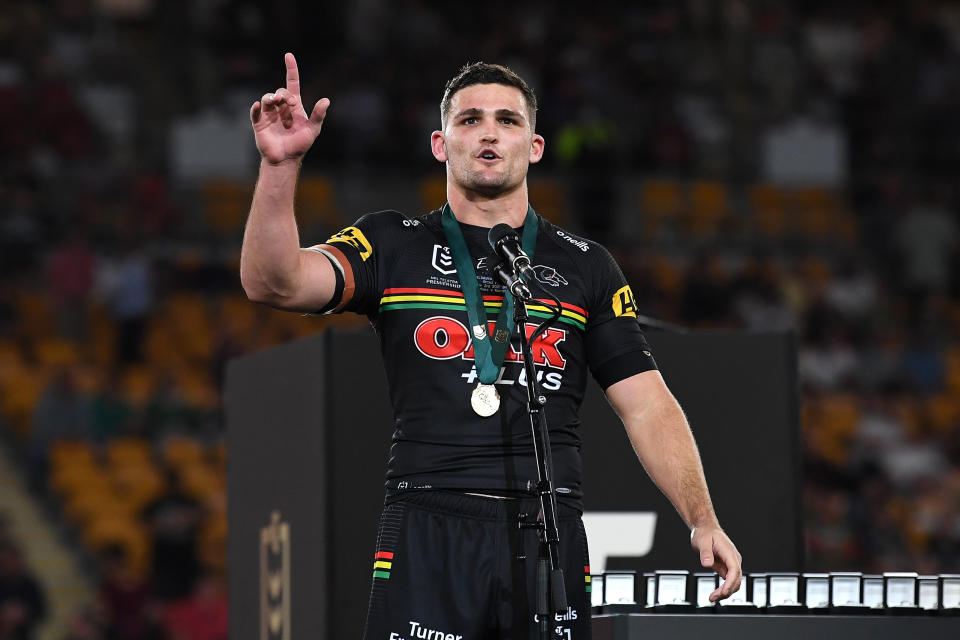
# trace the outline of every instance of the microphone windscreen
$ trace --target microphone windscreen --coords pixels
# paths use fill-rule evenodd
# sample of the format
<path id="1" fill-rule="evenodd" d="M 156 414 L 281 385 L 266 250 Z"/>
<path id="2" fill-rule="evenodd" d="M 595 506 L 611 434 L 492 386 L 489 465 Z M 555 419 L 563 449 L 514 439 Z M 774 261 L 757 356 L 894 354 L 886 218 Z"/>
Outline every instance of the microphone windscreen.
<path id="1" fill-rule="evenodd" d="M 491 246 L 495 248 L 500 241 L 509 236 L 517 237 L 515 230 L 505 223 L 499 223 L 490 229 L 488 236 L 488 240 Z"/>

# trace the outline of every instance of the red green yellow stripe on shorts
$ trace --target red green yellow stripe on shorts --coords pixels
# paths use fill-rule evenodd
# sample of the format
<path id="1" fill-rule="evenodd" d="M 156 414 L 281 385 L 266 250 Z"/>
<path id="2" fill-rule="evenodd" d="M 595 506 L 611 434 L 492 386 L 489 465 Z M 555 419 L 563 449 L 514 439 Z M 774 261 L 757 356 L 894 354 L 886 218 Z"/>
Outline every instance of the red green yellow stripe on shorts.
<path id="1" fill-rule="evenodd" d="M 590 570 L 590 566 L 584 566 L 585 578 L 585 591 L 590 594 L 592 590 Z"/>
<path id="2" fill-rule="evenodd" d="M 382 551 L 378 551 L 375 555 L 375 560 L 373 568 L 373 578 L 389 579 L 392 566 L 392 562 L 394 555 L 392 552 Z"/>

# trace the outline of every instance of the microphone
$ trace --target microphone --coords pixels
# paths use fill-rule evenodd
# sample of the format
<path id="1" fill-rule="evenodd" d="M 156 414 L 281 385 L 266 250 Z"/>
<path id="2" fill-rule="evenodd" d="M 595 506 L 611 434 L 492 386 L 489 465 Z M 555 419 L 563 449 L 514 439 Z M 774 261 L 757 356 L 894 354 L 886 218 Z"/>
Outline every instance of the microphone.
<path id="1" fill-rule="evenodd" d="M 503 222 L 493 227 L 488 234 L 488 240 L 490 244 L 504 262 L 515 272 L 524 276 L 531 281 L 536 277 L 529 258 L 521 248 L 520 240 L 515 231 L 508 225 Z"/>
<path id="2" fill-rule="evenodd" d="M 532 293 L 524 282 L 516 272 L 508 269 L 505 263 L 499 262 L 493 268 L 493 272 L 497 277 L 509 290 L 515 297 L 525 301 L 532 301 Z"/>

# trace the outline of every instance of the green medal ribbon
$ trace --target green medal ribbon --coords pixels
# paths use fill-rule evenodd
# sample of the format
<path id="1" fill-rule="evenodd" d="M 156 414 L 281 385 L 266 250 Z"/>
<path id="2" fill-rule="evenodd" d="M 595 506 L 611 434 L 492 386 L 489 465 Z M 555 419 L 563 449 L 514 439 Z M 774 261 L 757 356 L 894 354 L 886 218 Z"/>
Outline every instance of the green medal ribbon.
<path id="1" fill-rule="evenodd" d="M 449 205 L 445 203 L 441 216 L 442 226 L 454 261 L 464 297 L 473 340 L 475 360 L 480 383 L 492 384 L 498 377 L 514 326 L 512 295 L 505 291 L 504 302 L 497 317 L 492 341 L 488 330 L 487 315 L 473 263 L 462 231 Z M 522 232 L 522 242 L 523 250 L 532 262 L 535 248 L 538 223 L 534 210 L 529 205 Z"/>

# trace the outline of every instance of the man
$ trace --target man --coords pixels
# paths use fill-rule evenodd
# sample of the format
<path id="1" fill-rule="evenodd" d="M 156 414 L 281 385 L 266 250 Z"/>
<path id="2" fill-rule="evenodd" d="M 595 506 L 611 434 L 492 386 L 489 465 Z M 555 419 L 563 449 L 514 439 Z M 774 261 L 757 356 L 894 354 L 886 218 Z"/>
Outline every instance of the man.
<path id="1" fill-rule="evenodd" d="M 517 229 L 541 282 L 563 304 L 559 323 L 535 336 L 533 323 L 526 328 L 546 402 L 558 508 L 561 562 L 565 575 L 569 610 L 557 620 L 559 636 L 581 640 L 590 638 L 589 563 L 582 524 L 578 417 L 589 368 L 620 417 L 641 462 L 687 523 L 703 566 L 716 569 L 727 581 L 710 596 L 715 601 L 733 593 L 741 583 L 740 554 L 716 522 L 695 443 L 680 407 L 664 384 L 636 318 L 636 308 L 628 284 L 608 252 L 543 220 L 528 206 L 527 170 L 543 156 L 544 139 L 535 133 L 536 97 L 523 80 L 504 67 L 479 63 L 465 68 L 447 84 L 441 105 L 441 129 L 430 136 L 433 155 L 446 165 L 448 205 L 413 220 L 393 211 L 368 214 L 318 247 L 300 248 L 294 214 L 294 192 L 300 162 L 320 130 L 331 101 L 321 98 L 308 114 L 301 103 L 296 59 L 287 53 L 287 86 L 265 95 L 249 111 L 262 162 L 241 252 L 241 281 L 250 300 L 302 313 L 354 311 L 368 316 L 380 338 L 396 419 L 387 478 L 387 499 L 380 525 L 366 634 L 369 639 L 452 638 L 463 639 L 536 637 L 533 610 L 538 532 L 517 525 L 536 518 L 537 502 L 530 490 L 537 478 L 516 329 L 512 327 L 509 296 L 492 275 L 488 230 L 500 222 Z M 550 312 L 543 300 L 529 305 L 532 323 Z"/>

